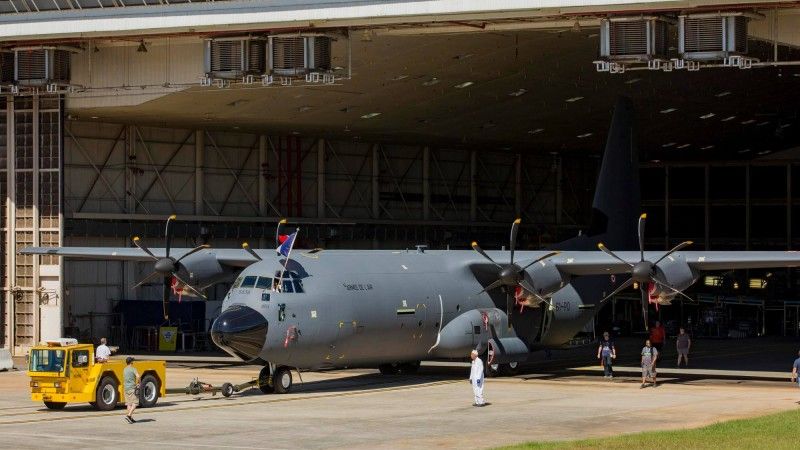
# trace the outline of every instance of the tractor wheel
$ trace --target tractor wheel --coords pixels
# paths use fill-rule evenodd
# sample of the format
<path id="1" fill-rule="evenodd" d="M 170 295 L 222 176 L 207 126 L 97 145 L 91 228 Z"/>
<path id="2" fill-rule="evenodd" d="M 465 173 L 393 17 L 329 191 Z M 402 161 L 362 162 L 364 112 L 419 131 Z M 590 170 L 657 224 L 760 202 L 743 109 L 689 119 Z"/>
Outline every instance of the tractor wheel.
<path id="1" fill-rule="evenodd" d="M 139 402 L 141 407 L 146 408 L 155 406 L 158 400 L 160 392 L 160 386 L 158 380 L 152 375 L 148 374 L 143 377 L 141 381 L 140 396 Z"/>
<path id="2" fill-rule="evenodd" d="M 96 409 L 106 411 L 114 409 L 119 399 L 118 388 L 117 382 L 113 378 L 106 376 L 101 379 L 96 391 Z"/>

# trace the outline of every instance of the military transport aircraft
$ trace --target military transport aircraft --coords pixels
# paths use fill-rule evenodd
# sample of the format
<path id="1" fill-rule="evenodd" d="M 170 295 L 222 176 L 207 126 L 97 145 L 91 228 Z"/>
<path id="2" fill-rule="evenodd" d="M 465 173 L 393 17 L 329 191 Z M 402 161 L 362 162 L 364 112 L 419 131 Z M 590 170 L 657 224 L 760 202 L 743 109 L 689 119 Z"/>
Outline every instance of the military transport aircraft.
<path id="1" fill-rule="evenodd" d="M 545 251 L 517 251 L 518 220 L 512 224 L 508 251 L 485 251 L 472 242 L 473 250 L 431 251 L 422 246 L 410 251 L 291 250 L 296 233 L 272 249 L 214 249 L 202 246 L 193 249 L 170 248 L 172 216 L 167 220 L 165 248 L 148 248 L 136 237 L 132 248 L 24 248 L 22 254 L 47 254 L 78 258 L 155 261 L 155 271 L 141 283 L 160 277 L 164 280 L 164 302 L 168 302 L 171 289 L 200 296 L 203 289 L 215 283 L 235 280 L 224 299 L 221 313 L 211 326 L 212 340 L 227 352 L 253 364 L 263 365 L 259 385 L 264 392 L 288 392 L 292 386 L 292 369 L 320 370 L 329 368 L 378 367 L 382 373 L 410 373 L 417 369 L 421 360 L 465 358 L 473 348 L 487 353 L 490 370 L 510 373 L 535 350 L 561 347 L 585 326 L 606 299 L 635 284 L 639 286 L 645 324 L 650 303 L 667 304 L 698 279 L 703 271 L 745 268 L 793 267 L 800 265 L 800 253 L 773 251 L 686 251 L 687 241 L 668 251 L 644 251 L 645 214 L 639 214 L 638 157 L 634 142 L 631 101 L 621 98 L 615 110 L 595 194 L 591 230 Z"/>

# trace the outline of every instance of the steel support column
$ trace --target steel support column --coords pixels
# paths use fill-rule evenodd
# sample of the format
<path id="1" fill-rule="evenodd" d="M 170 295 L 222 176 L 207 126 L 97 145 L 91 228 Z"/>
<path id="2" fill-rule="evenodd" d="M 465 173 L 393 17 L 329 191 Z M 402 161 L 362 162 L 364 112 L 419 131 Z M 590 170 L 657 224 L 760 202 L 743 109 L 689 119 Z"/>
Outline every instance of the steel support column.
<path id="1" fill-rule="evenodd" d="M 745 250 L 750 250 L 751 224 L 751 167 L 748 163 L 745 168 L 745 238 Z"/>
<path id="2" fill-rule="evenodd" d="M 423 212 L 423 220 L 430 220 L 431 197 L 430 186 L 430 147 L 426 146 L 423 148 L 422 159 L 422 186 L 423 200 L 422 204 Z"/>
<path id="3" fill-rule="evenodd" d="M 470 221 L 475 222 L 477 219 L 477 205 L 478 201 L 477 196 L 477 151 L 473 150 L 470 153 Z"/>
<path id="4" fill-rule="evenodd" d="M 704 246 L 705 250 L 710 250 L 710 199 L 709 201 L 710 193 L 710 167 L 707 163 L 704 167 Z"/>
<path id="5" fill-rule="evenodd" d="M 377 144 L 372 145 L 372 213 L 373 219 L 378 219 L 380 215 L 380 188 L 379 183 L 380 171 L 379 148 Z"/>
<path id="6" fill-rule="evenodd" d="M 520 218 L 522 213 L 522 157 L 521 153 L 516 154 L 515 167 L 515 208 L 514 206 L 515 213 L 515 217 Z M 560 210 L 557 203 L 557 211 L 561 211 Z M 559 212 L 557 212 L 557 222 L 558 218 Z"/>
<path id="7" fill-rule="evenodd" d="M 325 188 L 326 190 L 325 181 L 325 140 L 321 138 L 317 140 L 317 218 L 325 218 Z"/>
<path id="8" fill-rule="evenodd" d="M 204 175 L 205 153 L 205 132 L 202 130 L 195 130 L 195 168 L 194 183 L 195 181 L 194 192 L 195 199 L 194 211 L 196 215 L 204 215 Z"/>

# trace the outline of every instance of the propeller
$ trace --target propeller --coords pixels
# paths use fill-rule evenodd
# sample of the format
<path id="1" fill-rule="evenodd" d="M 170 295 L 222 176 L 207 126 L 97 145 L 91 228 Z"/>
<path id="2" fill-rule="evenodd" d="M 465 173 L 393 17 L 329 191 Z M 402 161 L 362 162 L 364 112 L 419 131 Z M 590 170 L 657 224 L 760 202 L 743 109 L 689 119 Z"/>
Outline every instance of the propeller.
<path id="1" fill-rule="evenodd" d="M 521 220 L 518 218 L 513 222 L 511 230 L 509 247 L 510 255 L 510 262 L 506 264 L 500 264 L 493 259 L 479 246 L 477 242 L 473 241 L 471 245 L 474 250 L 480 254 L 498 268 L 498 279 L 480 291 L 477 295 L 497 288 L 503 286 L 507 287 L 506 292 L 506 311 L 508 318 L 508 325 L 511 329 L 511 319 L 513 307 L 512 303 L 514 288 L 519 286 L 529 292 L 539 300 L 552 306 L 548 300 L 536 293 L 535 289 L 525 278 L 525 269 L 536 263 L 553 256 L 560 252 L 550 252 L 542 256 L 523 267 L 515 263 L 514 256 L 518 231 Z"/>
<path id="2" fill-rule="evenodd" d="M 197 295 L 202 298 L 206 298 L 206 296 L 183 279 L 178 274 L 180 261 L 189 256 L 199 251 L 210 247 L 205 244 L 198 246 L 176 259 L 170 255 L 172 240 L 172 222 L 176 219 L 176 215 L 170 215 L 166 221 L 165 234 L 165 257 L 157 257 L 147 246 L 143 244 L 138 236 L 133 237 L 133 244 L 152 258 L 155 263 L 154 271 L 142 280 L 132 287 L 135 288 L 139 287 L 150 281 L 159 277 L 163 277 L 163 293 L 162 297 L 164 320 L 168 319 L 168 311 L 169 297 L 173 278 Z"/>
<path id="3" fill-rule="evenodd" d="M 647 283 L 651 283 L 663 287 L 692 301 L 694 301 L 681 291 L 673 287 L 666 283 L 655 278 L 656 268 L 659 263 L 674 253 L 692 244 L 692 241 L 685 241 L 675 246 L 654 262 L 646 260 L 644 256 L 644 234 L 647 215 L 644 213 L 640 215 L 638 223 L 638 239 L 640 254 L 640 261 L 636 263 L 631 263 L 622 259 L 606 247 L 602 242 L 597 244 L 599 249 L 610 256 L 622 262 L 630 267 L 630 278 L 601 300 L 602 303 L 635 283 L 638 283 L 641 295 L 641 304 L 645 328 L 647 331 L 649 328 L 648 314 L 649 296 L 647 287 Z"/>

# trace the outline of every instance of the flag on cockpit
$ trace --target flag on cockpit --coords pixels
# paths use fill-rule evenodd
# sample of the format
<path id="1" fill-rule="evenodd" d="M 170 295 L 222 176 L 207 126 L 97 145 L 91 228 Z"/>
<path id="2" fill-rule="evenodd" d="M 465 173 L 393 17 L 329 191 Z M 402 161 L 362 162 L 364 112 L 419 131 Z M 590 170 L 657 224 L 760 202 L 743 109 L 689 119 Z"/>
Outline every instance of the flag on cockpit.
<path id="1" fill-rule="evenodd" d="M 277 249 L 278 255 L 288 256 L 293 246 L 297 234 L 297 230 L 295 232 L 289 235 Z"/>

